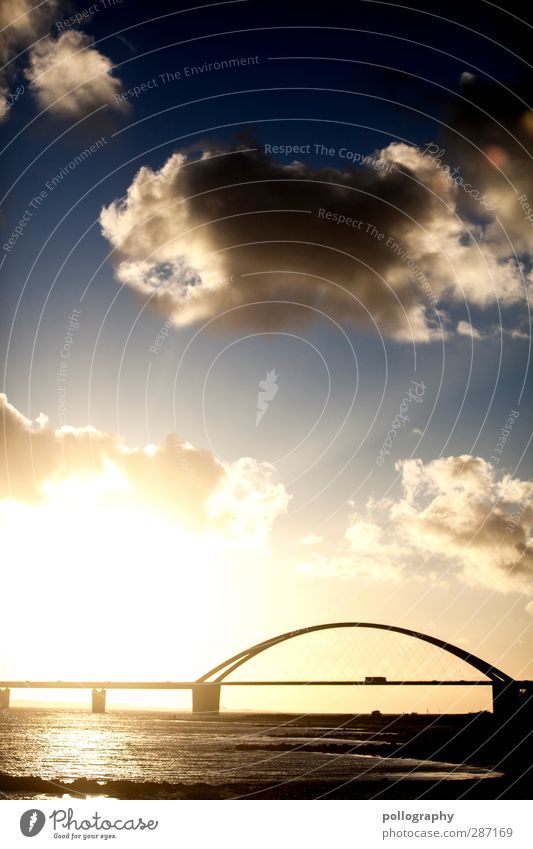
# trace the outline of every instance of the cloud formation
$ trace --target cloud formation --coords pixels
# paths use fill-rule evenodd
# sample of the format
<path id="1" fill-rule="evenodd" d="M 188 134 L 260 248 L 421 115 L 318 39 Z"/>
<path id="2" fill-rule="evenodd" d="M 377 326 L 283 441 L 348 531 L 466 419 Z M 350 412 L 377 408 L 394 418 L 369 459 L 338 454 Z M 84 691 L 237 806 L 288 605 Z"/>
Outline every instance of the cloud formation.
<path id="1" fill-rule="evenodd" d="M 353 516 L 343 539 L 332 553 L 316 553 L 303 564 L 305 573 L 338 576 L 365 576 L 380 580 L 400 580 L 421 563 L 427 561 L 425 571 L 442 578 L 456 576 L 469 585 L 477 585 L 501 592 L 533 593 L 533 482 L 516 479 L 507 474 L 499 476 L 484 458 L 467 455 L 440 458 L 426 463 L 417 458 L 397 462 L 396 467 L 401 474 L 402 496 L 395 500 L 369 501 L 365 513 Z"/>
<path id="2" fill-rule="evenodd" d="M 9 85 L 14 75 L 14 60 L 19 51 L 27 49 L 38 39 L 46 34 L 52 21 L 56 19 L 59 14 L 63 4 L 58 0 L 49 0 L 45 4 L 39 0 L 3 0 L 0 4 L 0 65 L 5 66 L 0 72 L 0 121 L 6 118 L 9 110 Z"/>
<path id="3" fill-rule="evenodd" d="M 66 426 L 56 430 L 50 427 L 42 415 L 34 422 L 27 419 L 0 393 L 0 499 L 31 503 L 46 503 L 57 487 L 73 478 L 84 481 L 88 488 L 94 480 L 106 475 L 112 484 L 106 496 L 112 504 L 115 498 L 144 508 L 194 530 L 218 532 L 232 538 L 259 543 L 265 542 L 274 520 L 287 509 L 289 497 L 271 465 L 243 457 L 232 464 L 219 461 L 208 451 L 196 448 L 174 434 L 169 434 L 162 444 L 130 449 L 118 435 L 103 432 L 91 427 L 74 428 Z"/>
<path id="4" fill-rule="evenodd" d="M 480 332 L 470 322 L 465 320 L 462 320 L 458 322 L 456 330 L 458 335 L 470 337 L 478 340 L 482 338 Z"/>
<path id="5" fill-rule="evenodd" d="M 533 482 L 497 473 L 485 459 L 468 455 L 443 457 L 426 463 L 419 459 L 400 460 L 395 466 L 401 475 L 401 496 L 395 499 L 369 500 L 364 509 L 353 514 L 342 539 L 336 544 L 312 533 L 300 541 L 298 571 L 308 576 L 355 577 L 396 583 L 408 577 L 447 581 L 454 576 L 465 583 L 501 592 L 533 593 Z M 137 507 L 146 515 L 166 517 L 170 522 L 196 533 L 220 535 L 242 546 L 264 546 L 277 519 L 287 511 L 290 498 L 272 465 L 244 457 L 230 464 L 170 433 L 161 444 L 131 448 L 117 435 L 90 427 L 53 429 L 42 414 L 32 423 L 0 394 L 0 503 L 49 504 L 57 490 L 75 480 L 88 493 L 103 480 L 104 505 Z"/>
<path id="6" fill-rule="evenodd" d="M 432 157 L 403 143 L 394 143 L 376 153 L 369 167 L 340 170 L 333 168 L 314 169 L 300 162 L 279 163 L 258 150 L 211 148 L 173 154 L 158 171 L 143 166 L 133 180 L 125 197 L 102 209 L 100 218 L 103 234 L 110 241 L 119 279 L 182 325 L 208 320 L 229 310 L 223 322 L 237 327 L 274 328 L 312 318 L 321 310 L 335 318 L 369 326 L 374 320 L 383 334 L 398 340 L 429 341 L 439 337 L 441 321 L 446 322 L 445 308 L 465 302 L 484 308 L 497 302 L 503 307 L 524 302 L 522 273 L 509 248 L 486 237 L 493 215 L 484 209 L 486 224 L 471 224 L 471 237 L 457 214 L 461 190 L 452 178 Z"/>
<path id="7" fill-rule="evenodd" d="M 89 113 L 99 107 L 108 104 L 120 110 L 128 106 L 121 101 L 115 102 L 114 96 L 122 87 L 121 79 L 113 75 L 113 65 L 109 58 L 102 54 L 93 44 L 93 39 L 77 30 L 68 30 L 61 33 L 58 38 L 49 37 L 41 41 L 33 47 L 30 53 L 30 61 L 26 76 L 42 109 L 49 109 L 52 113 L 62 117 L 78 117 Z"/>
<path id="8" fill-rule="evenodd" d="M 470 76 L 463 85 L 465 100 L 456 101 L 448 122 L 453 131 L 447 131 L 442 148 L 442 161 L 458 166 L 461 174 L 467 174 L 472 185 L 487 196 L 494 205 L 499 222 L 495 218 L 489 222 L 485 232 L 486 237 L 503 252 L 509 252 L 510 243 L 519 257 L 531 257 L 533 229 L 533 111 L 528 107 L 533 79 L 531 73 L 527 79 L 507 85 Z M 458 199 L 461 212 L 468 215 L 475 211 L 475 205 L 463 191 Z"/>

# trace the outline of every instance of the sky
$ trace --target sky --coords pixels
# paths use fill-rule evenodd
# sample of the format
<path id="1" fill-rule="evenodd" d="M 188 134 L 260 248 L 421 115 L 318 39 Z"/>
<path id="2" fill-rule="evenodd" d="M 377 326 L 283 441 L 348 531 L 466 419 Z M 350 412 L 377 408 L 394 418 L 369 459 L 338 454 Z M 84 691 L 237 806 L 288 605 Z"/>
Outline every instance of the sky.
<path id="1" fill-rule="evenodd" d="M 410 628 L 456 644 L 518 678 L 532 678 L 533 593 L 530 324 L 533 245 L 533 123 L 529 25 L 516 4 L 396 4 L 371 0 L 320 5 L 242 0 L 193 6 L 129 0 L 4 0 L 0 10 L 0 327 L 1 387 L 0 516 L 4 605 L 0 679 L 190 680 L 243 648 L 287 630 L 334 621 L 376 622 Z M 408 674 L 439 668 L 443 660 L 409 643 L 361 632 L 301 638 L 281 656 L 265 654 L 260 674 L 293 678 Z M 488 687 L 366 692 L 352 688 L 227 689 L 224 707 L 309 710 L 326 709 L 476 710 L 488 705 Z M 144 693 L 129 696 L 129 705 L 179 706 L 181 696 Z M 441 674 L 468 679 L 472 670 L 449 666 Z"/>

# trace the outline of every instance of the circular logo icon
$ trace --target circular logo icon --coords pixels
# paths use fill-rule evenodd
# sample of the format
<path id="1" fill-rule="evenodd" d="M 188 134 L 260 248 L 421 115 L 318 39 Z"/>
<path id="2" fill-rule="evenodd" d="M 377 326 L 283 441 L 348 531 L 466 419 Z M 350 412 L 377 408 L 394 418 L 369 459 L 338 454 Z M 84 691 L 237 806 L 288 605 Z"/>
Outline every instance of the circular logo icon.
<path id="1" fill-rule="evenodd" d="M 37 809 L 30 809 L 22 814 L 20 821 L 20 828 L 23 835 L 28 837 L 32 837 L 38 834 L 44 827 L 46 820 L 45 814 L 41 811 Z"/>

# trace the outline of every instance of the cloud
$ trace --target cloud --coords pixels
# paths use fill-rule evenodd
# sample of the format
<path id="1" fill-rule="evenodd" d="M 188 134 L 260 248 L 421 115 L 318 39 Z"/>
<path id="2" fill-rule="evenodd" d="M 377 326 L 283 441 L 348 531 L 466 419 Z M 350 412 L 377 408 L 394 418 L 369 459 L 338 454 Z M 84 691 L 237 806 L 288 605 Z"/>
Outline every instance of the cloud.
<path id="1" fill-rule="evenodd" d="M 395 466 L 401 475 L 402 495 L 397 500 L 369 501 L 364 515 L 357 514 L 352 517 L 344 537 L 329 555 L 305 562 L 303 571 L 309 574 L 356 576 L 366 575 L 378 580 L 397 580 L 419 571 L 418 565 L 422 559 L 429 561 L 428 572 L 446 577 L 454 575 L 467 584 L 483 586 L 496 591 L 533 593 L 533 482 L 515 479 L 508 475 L 498 476 L 485 459 L 467 455 L 440 458 L 426 463 L 419 459 L 399 461 Z"/>
<path id="2" fill-rule="evenodd" d="M 461 73 L 459 80 L 461 87 L 466 87 L 476 81 L 476 76 L 469 71 L 465 71 Z"/>
<path id="3" fill-rule="evenodd" d="M 403 580 L 408 561 L 405 548 L 399 540 L 388 535 L 384 528 L 373 519 L 375 504 L 369 500 L 366 511 L 353 513 L 343 538 L 329 550 L 313 551 L 306 557 L 298 560 L 296 567 L 298 573 L 311 577 L 357 578 L 359 580 L 382 581 L 395 584 Z"/>
<path id="4" fill-rule="evenodd" d="M 277 327 L 315 317 L 318 309 L 338 319 L 369 326 L 374 320 L 384 334 L 398 340 L 430 341 L 440 336 L 439 322 L 445 317 L 436 304 L 457 304 L 465 300 L 483 308 L 498 301 L 503 307 L 523 301 L 523 289 L 519 269 L 508 251 L 494 251 L 479 222 L 471 225 L 479 245 L 466 237 L 464 226 L 455 214 L 460 189 L 432 157 L 407 144 L 393 143 L 376 154 L 368 167 L 340 170 L 333 168 L 314 169 L 300 162 L 281 164 L 259 151 L 237 147 L 230 150 L 214 146 L 174 153 L 158 171 L 143 166 L 133 180 L 125 197 L 102 209 L 100 220 L 103 233 L 111 245 L 118 278 L 181 325 L 207 320 L 230 310 L 223 320 L 231 326 L 258 328 Z M 304 306 L 287 306 L 288 301 Z"/>
<path id="5" fill-rule="evenodd" d="M 167 517 L 183 526 L 199 531 L 210 531 L 255 544 L 264 543 L 276 518 L 287 509 L 289 497 L 271 465 L 244 457 L 231 464 L 218 460 L 208 451 L 196 448 L 172 433 L 158 446 L 128 447 L 118 435 L 103 432 L 91 427 L 52 429 L 42 415 L 34 423 L 25 417 L 0 394 L 0 500 L 39 504 L 46 503 L 57 489 L 74 478 L 89 487 L 101 477 L 111 481 L 111 490 L 104 496 L 112 502 L 117 499 Z"/>
<path id="6" fill-rule="evenodd" d="M 512 328 L 511 330 L 507 331 L 511 337 L 511 338 L 515 339 L 519 339 L 523 341 L 530 339 L 530 333 L 520 329 L 521 328 Z"/>
<path id="7" fill-rule="evenodd" d="M 502 336 L 507 336 L 512 339 L 525 341 L 530 339 L 530 332 L 518 326 L 513 326 L 507 327 L 502 324 L 488 324 L 482 331 L 473 326 L 469 321 L 461 320 L 457 323 L 456 332 L 459 336 L 466 336 L 478 340 L 499 340 Z M 525 325 L 528 322 L 524 321 Z"/>
<path id="8" fill-rule="evenodd" d="M 390 514 L 402 536 L 412 548 L 426 555 L 443 556 L 459 563 L 462 577 L 469 583 L 478 584 L 502 591 L 531 591 L 533 574 L 533 482 L 516 480 L 507 475 L 499 478 L 488 463 L 481 458 L 463 455 L 458 457 L 441 458 L 425 464 L 420 460 L 407 460 L 396 464 L 402 475 L 404 498 L 391 507 Z"/>
<path id="9" fill-rule="evenodd" d="M 216 490 L 210 495 L 206 505 L 209 518 L 214 521 L 216 526 L 220 524 L 236 539 L 252 540 L 259 545 L 264 543 L 276 518 L 287 511 L 289 497 L 283 485 L 275 481 L 275 468 L 267 463 L 260 463 L 250 458 L 242 458 L 225 468 L 225 475 Z"/>
<path id="10" fill-rule="evenodd" d="M 376 543 L 372 548 L 370 546 L 363 551 L 352 552 L 347 544 L 341 543 L 329 557 L 326 553 L 311 552 L 305 559 L 298 559 L 296 566 L 297 573 L 305 577 L 318 578 L 355 579 L 359 581 L 382 581 L 392 584 L 398 584 L 404 579 L 403 562 L 399 563 L 395 557 L 398 553 L 398 548 Z M 376 535 L 381 530 L 376 528 Z"/>
<path id="11" fill-rule="evenodd" d="M 312 533 L 305 536 L 298 541 L 300 545 L 310 546 L 314 546 L 319 545 L 324 542 L 325 537 Z"/>
<path id="12" fill-rule="evenodd" d="M 40 107 L 62 117 L 76 117 L 87 114 L 99 107 L 108 104 L 117 109 L 123 109 L 128 105 L 121 101 L 115 102 L 114 97 L 122 88 L 122 81 L 113 75 L 113 65 L 110 59 L 98 51 L 93 45 L 93 40 L 88 36 L 76 30 L 68 30 L 61 33 L 58 38 L 49 37 L 41 41 L 31 49 L 29 66 L 26 75 L 35 94 Z"/>
<path id="13" fill-rule="evenodd" d="M 9 110 L 8 96 L 10 83 L 15 73 L 15 59 L 18 52 L 27 48 L 48 32 L 51 22 L 55 20 L 60 13 L 63 3 L 58 0 L 49 0 L 45 4 L 39 0 L 3 0 L 0 4 L 0 65 L 5 66 L 0 72 L 0 121 L 6 118 Z"/>
<path id="14" fill-rule="evenodd" d="M 488 197 L 495 207 L 493 220 L 486 226 L 485 235 L 502 253 L 510 253 L 511 246 L 520 258 L 531 257 L 533 216 L 528 219 L 533 210 L 533 165 L 532 154 L 533 132 L 533 113 L 528 106 L 533 78 L 531 73 L 528 78 L 506 84 L 493 82 L 477 77 L 469 81 L 465 100 L 457 101 L 447 122 L 454 132 L 447 131 L 443 143 L 445 150 L 443 159 L 460 168 L 460 173 L 466 175 L 472 186 Z M 475 208 L 475 203 L 470 202 L 467 194 L 462 192 L 458 202 L 462 214 L 470 214 Z"/>
<path id="15" fill-rule="evenodd" d="M 467 336 L 478 340 L 482 338 L 481 333 L 475 328 L 474 328 L 470 322 L 465 320 L 460 320 L 457 325 L 457 333 L 460 335 Z"/>

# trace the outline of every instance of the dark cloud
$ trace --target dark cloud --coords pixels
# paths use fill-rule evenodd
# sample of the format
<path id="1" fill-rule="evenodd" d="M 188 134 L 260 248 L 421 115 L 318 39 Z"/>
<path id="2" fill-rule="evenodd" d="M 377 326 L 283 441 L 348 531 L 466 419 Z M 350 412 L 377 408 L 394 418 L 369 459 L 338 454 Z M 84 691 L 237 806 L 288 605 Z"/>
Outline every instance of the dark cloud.
<path id="1" fill-rule="evenodd" d="M 434 307 L 466 299 L 483 307 L 492 302 L 516 303 L 521 297 L 519 272 L 507 254 L 494 252 L 488 239 L 481 246 L 465 239 L 465 228 L 455 213 L 460 191 L 445 170 L 415 147 L 395 143 L 371 156 L 363 167 L 314 169 L 298 160 L 283 164 L 257 150 L 209 148 L 173 154 L 158 172 L 143 167 L 130 185 L 126 198 L 101 210 L 102 231 L 112 244 L 119 279 L 152 301 L 181 325 L 229 313 L 224 323 L 255 328 L 290 326 L 313 315 L 310 310 L 285 303 L 303 304 L 339 319 L 369 325 L 374 320 L 384 334 L 397 339 L 427 341 L 437 336 L 440 317 Z"/>
<path id="2" fill-rule="evenodd" d="M 119 435 L 99 431 L 92 427 L 52 429 L 42 414 L 34 423 L 26 418 L 0 394 L 0 502 L 9 500 L 34 504 L 47 504 L 64 484 L 70 506 L 84 511 L 84 501 L 78 488 L 68 497 L 68 482 L 81 483 L 83 491 L 90 495 L 96 485 L 95 496 L 105 508 L 138 507 L 141 514 L 165 517 L 173 525 L 199 532 L 219 534 L 238 540 L 259 543 L 265 540 L 276 518 L 287 509 L 289 497 L 271 465 L 243 457 L 230 464 L 220 461 L 208 451 L 196 448 L 175 434 L 169 434 L 161 444 L 134 448 L 128 447 Z"/>
<path id="3" fill-rule="evenodd" d="M 102 473 L 110 463 L 122 473 L 136 496 L 169 512 L 195 514 L 224 477 L 224 467 L 208 452 L 194 448 L 174 434 L 170 434 L 161 445 L 138 449 L 127 448 L 119 435 L 99 431 L 92 427 L 77 428 L 65 427 L 55 431 L 42 419 L 35 423 L 27 419 L 0 394 L 0 498 L 32 502 L 44 501 L 46 497 L 45 486 L 47 482 L 64 479 L 71 475 L 96 475 Z"/>
<path id="4" fill-rule="evenodd" d="M 452 129 L 446 132 L 443 139 L 444 159 L 455 166 L 459 166 L 472 185 L 488 196 L 495 204 L 495 213 L 501 221 L 517 253 L 530 255 L 533 238 L 533 216 L 528 222 L 526 206 L 519 200 L 523 194 L 533 210 L 533 112 L 531 106 L 531 94 L 533 90 L 533 76 L 516 82 L 498 83 L 469 75 L 462 81 L 462 93 L 465 99 L 457 101 L 448 121 Z M 495 223 L 490 232 L 491 238 L 509 250 L 507 237 L 499 225 Z M 476 207 L 463 192 L 459 198 L 459 209 L 467 214 L 475 213 Z"/>

